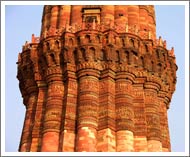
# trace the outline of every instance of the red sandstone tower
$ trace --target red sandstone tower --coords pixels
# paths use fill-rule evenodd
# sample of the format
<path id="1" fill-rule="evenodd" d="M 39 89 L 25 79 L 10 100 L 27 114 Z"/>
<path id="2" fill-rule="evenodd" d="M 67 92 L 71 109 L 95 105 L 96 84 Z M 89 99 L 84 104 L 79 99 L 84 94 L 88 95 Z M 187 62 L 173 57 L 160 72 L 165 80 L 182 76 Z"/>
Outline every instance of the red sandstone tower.
<path id="1" fill-rule="evenodd" d="M 132 5 L 127 6 L 111 5 L 88 5 L 84 6 L 58 5 L 53 6 L 44 6 L 42 21 L 41 34 L 39 38 L 32 35 L 32 42 L 24 44 L 23 49 L 18 58 L 18 73 L 19 85 L 23 98 L 23 102 L 26 107 L 26 114 L 22 134 L 19 151 L 61 151 L 80 151 L 105 152 L 109 151 L 118 152 L 124 151 L 128 152 L 133 151 L 170 151 L 170 143 L 167 114 L 172 95 L 175 90 L 177 68 L 173 49 L 167 50 L 165 41 L 156 38 L 156 21 L 155 17 L 154 6 L 142 5 L 138 6 Z"/>

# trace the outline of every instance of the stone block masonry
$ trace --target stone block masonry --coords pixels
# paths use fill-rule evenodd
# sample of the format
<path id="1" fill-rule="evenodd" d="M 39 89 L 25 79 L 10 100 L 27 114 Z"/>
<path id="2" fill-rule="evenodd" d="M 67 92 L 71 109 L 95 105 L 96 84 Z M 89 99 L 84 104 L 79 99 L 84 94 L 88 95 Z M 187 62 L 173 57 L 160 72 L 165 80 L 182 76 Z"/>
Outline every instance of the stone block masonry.
<path id="1" fill-rule="evenodd" d="M 156 33 L 156 22 L 154 6 L 144 5 L 117 6 L 111 5 L 82 5 L 78 6 L 64 5 L 47 6 L 43 10 L 41 33 L 40 37 L 32 36 L 32 41 L 26 43 L 18 57 L 18 72 L 17 76 L 21 93 L 23 98 L 23 103 L 26 107 L 26 111 L 22 134 L 19 149 L 22 152 L 163 152 L 171 151 L 167 114 L 172 95 L 175 90 L 177 67 L 173 48 L 169 51 L 166 46 L 166 42 L 160 36 L 157 40 Z"/>

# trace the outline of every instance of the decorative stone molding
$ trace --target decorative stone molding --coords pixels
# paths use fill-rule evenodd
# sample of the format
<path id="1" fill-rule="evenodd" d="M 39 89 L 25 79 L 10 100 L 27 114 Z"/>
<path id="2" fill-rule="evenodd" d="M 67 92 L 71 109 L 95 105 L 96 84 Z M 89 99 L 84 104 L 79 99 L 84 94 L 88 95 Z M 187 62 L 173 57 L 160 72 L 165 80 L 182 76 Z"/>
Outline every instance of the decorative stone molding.
<path id="1" fill-rule="evenodd" d="M 23 102 L 26 107 L 26 115 L 19 150 L 20 151 L 103 151 L 170 151 L 170 143 L 167 114 L 167 110 L 175 90 L 177 65 L 174 52 L 174 48 L 168 51 L 166 42 L 162 37 L 156 38 L 156 31 L 154 6 L 143 5 L 137 6 L 108 6 L 99 5 L 89 6 L 76 6 L 57 5 L 55 6 L 44 6 L 41 34 L 38 38 L 33 33 L 31 42 L 26 42 L 18 56 L 18 72 L 17 76 L 21 93 L 23 98 Z"/>

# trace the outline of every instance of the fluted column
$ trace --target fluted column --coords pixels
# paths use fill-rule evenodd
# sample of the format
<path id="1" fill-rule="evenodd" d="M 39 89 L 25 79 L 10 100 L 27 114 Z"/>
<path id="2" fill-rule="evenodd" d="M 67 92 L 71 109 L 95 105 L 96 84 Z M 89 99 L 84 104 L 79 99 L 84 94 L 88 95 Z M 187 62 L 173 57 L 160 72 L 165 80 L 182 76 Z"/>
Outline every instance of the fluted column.
<path id="1" fill-rule="evenodd" d="M 132 82 L 133 78 L 129 73 L 125 72 L 118 72 L 116 75 L 116 93 L 115 97 L 116 111 L 116 151 L 121 152 L 129 152 L 134 151 L 134 133 L 133 135 L 134 129 L 134 116 L 133 97 L 133 91 Z"/>
<path id="2" fill-rule="evenodd" d="M 146 6 L 148 7 L 149 14 L 148 15 L 148 24 L 149 30 L 151 33 L 151 39 L 155 40 L 156 38 L 156 29 L 155 14 L 154 7 L 155 6 L 151 5 Z"/>
<path id="3" fill-rule="evenodd" d="M 148 37 L 149 29 L 147 22 L 148 20 L 148 13 L 147 6 L 141 5 L 139 7 L 139 22 L 140 32 L 140 36 L 146 38 Z"/>
<path id="4" fill-rule="evenodd" d="M 34 122 L 34 118 L 35 110 L 37 102 L 37 94 L 38 96 L 37 89 L 36 84 L 35 84 L 33 79 L 27 79 L 25 83 L 26 83 L 26 88 L 25 88 L 27 92 L 28 96 L 28 100 L 25 105 L 26 105 L 26 111 L 24 123 L 24 127 L 23 127 L 21 140 L 20 144 L 19 151 L 24 152 L 29 152 L 30 150 L 31 145 L 32 141 L 32 129 Z"/>
<path id="5" fill-rule="evenodd" d="M 115 24 L 119 26 L 120 27 L 124 28 L 124 30 L 129 31 L 127 30 L 126 29 L 126 28 L 128 24 L 128 13 L 127 9 L 128 11 L 128 6 L 124 5 L 124 6 L 119 5 L 121 6 L 115 5 Z"/>
<path id="6" fill-rule="evenodd" d="M 57 27 L 62 28 L 66 26 L 66 24 L 70 24 L 70 18 L 71 14 L 70 16 L 71 10 L 71 5 L 62 5 L 64 6 L 60 6 L 59 15 L 59 26 Z"/>
<path id="7" fill-rule="evenodd" d="M 167 152 L 171 151 L 170 144 L 169 132 L 168 123 L 167 112 L 167 108 L 169 101 L 169 100 L 166 96 L 165 98 L 166 93 L 162 91 L 160 91 L 158 97 L 159 95 L 158 99 L 160 104 L 160 126 L 161 134 L 162 150 L 163 152 Z"/>
<path id="8" fill-rule="evenodd" d="M 49 67 L 47 72 L 47 76 L 46 77 L 48 85 L 47 102 L 45 111 L 44 124 L 43 129 L 42 146 L 41 151 L 46 152 L 54 152 L 58 151 L 59 147 L 59 138 L 61 122 L 62 114 L 63 98 L 64 88 L 62 78 L 62 73 L 60 67 L 56 66 L 54 67 Z"/>
<path id="9" fill-rule="evenodd" d="M 157 93 L 159 89 L 159 85 L 155 83 L 151 82 L 147 82 L 144 84 L 145 104 L 145 110 L 147 126 L 147 144 L 148 152 L 161 152 L 162 150 L 161 136 L 160 127 L 160 120 L 159 113 L 160 107 L 158 102 Z"/>
<path id="10" fill-rule="evenodd" d="M 37 83 L 39 92 L 38 93 L 37 104 L 35 114 L 34 120 L 34 124 L 32 130 L 32 141 L 30 151 L 32 152 L 36 152 L 40 151 L 42 137 L 41 134 L 42 130 L 41 129 L 43 125 L 44 111 L 45 106 L 46 102 L 47 87 L 46 83 L 42 81 L 38 81 Z"/>
<path id="11" fill-rule="evenodd" d="M 134 132 L 134 146 L 135 152 L 147 152 L 147 136 L 146 138 L 147 132 L 146 120 L 145 109 L 146 111 L 145 107 L 144 92 L 144 87 L 143 89 L 144 83 L 144 78 L 137 78 L 136 77 L 135 82 L 133 85 L 133 89 L 134 97 L 133 101 L 134 109 L 134 123 L 135 127 Z"/>
<path id="12" fill-rule="evenodd" d="M 60 151 L 67 152 L 73 152 L 75 151 L 75 147 L 76 129 L 76 122 L 77 104 L 77 95 L 78 87 L 76 78 L 75 73 L 73 70 L 71 70 L 70 66 L 67 66 L 67 70 L 64 75 L 65 81 L 64 79 L 65 85 L 64 97 L 63 104 L 63 109 L 62 122 L 61 131 L 61 135 L 60 139 L 61 143 Z"/>
<path id="13" fill-rule="evenodd" d="M 167 104 L 165 109 L 164 107 L 164 116 L 166 121 L 165 125 L 166 137 L 167 144 L 161 148 L 163 148 L 163 151 L 167 152 L 167 151 L 171 152 L 171 147 L 170 138 L 170 134 L 168 120 L 168 113 L 167 112 L 170 101 L 171 100 L 167 97 L 165 97 L 165 104 Z"/>
<path id="14" fill-rule="evenodd" d="M 128 8 L 128 25 L 132 27 L 134 28 L 132 29 L 139 29 L 139 6 L 137 5 L 129 5 Z"/>
<path id="15" fill-rule="evenodd" d="M 82 6 L 80 5 L 74 5 L 72 6 L 71 7 L 71 25 L 76 25 L 74 24 L 81 25 L 82 23 Z"/>
<path id="16" fill-rule="evenodd" d="M 26 114 L 19 151 L 72 152 L 74 151 L 101 152 L 115 151 L 120 152 L 141 151 L 145 152 L 164 151 L 170 151 L 170 145 L 167 112 L 172 95 L 175 90 L 176 76 L 177 67 L 175 64 L 175 58 L 173 50 L 169 51 L 163 49 L 157 46 L 155 20 L 154 6 L 142 5 L 85 5 L 55 5 L 45 6 L 43 14 L 41 35 L 39 39 L 33 35 L 31 43 L 26 43 L 23 47 L 23 51 L 19 54 L 18 63 L 18 74 L 19 84 L 26 108 Z M 166 42 L 164 42 L 164 48 L 166 48 Z"/>
<path id="17" fill-rule="evenodd" d="M 58 19 L 59 7 L 57 6 L 52 6 L 51 13 L 50 23 L 50 27 L 55 28 L 57 28 Z"/>
<path id="18" fill-rule="evenodd" d="M 76 151 L 81 152 L 85 151 L 88 152 L 96 152 L 97 150 L 96 145 L 97 147 L 97 137 L 98 121 L 99 91 L 99 71 L 91 69 L 85 69 L 87 70 L 82 70 L 78 71 L 79 86 L 78 89 L 78 110 L 77 129 L 76 150 Z"/>
<path id="19" fill-rule="evenodd" d="M 100 152 L 115 152 L 116 150 L 115 123 L 115 82 L 114 77 L 115 79 L 115 73 L 114 71 L 110 69 L 105 69 L 101 74 L 99 94 L 100 94 L 99 101 L 100 107 L 99 105 L 99 110 L 98 129 L 98 135 L 97 140 L 98 138 L 97 151 Z"/>
<path id="20" fill-rule="evenodd" d="M 112 22 L 114 25 L 114 7 L 115 9 L 114 5 L 105 5 L 102 7 L 101 14 L 101 23 L 108 24 L 110 24 Z"/>
<path id="21" fill-rule="evenodd" d="M 46 31 L 48 31 L 50 22 L 51 11 L 50 7 L 51 8 L 50 6 L 44 6 L 43 15 L 42 21 L 41 36 L 45 36 Z"/>
<path id="22" fill-rule="evenodd" d="M 139 18 L 140 30 L 140 34 L 142 37 L 151 39 L 155 40 L 156 38 L 156 30 L 155 17 L 154 6 L 148 5 L 140 5 L 139 8 Z"/>

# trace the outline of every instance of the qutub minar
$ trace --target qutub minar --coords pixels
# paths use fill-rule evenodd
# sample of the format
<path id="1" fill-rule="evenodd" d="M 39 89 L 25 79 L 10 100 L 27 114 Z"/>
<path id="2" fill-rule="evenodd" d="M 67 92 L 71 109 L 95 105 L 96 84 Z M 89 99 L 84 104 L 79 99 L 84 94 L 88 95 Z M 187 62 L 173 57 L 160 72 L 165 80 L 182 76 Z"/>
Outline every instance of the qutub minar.
<path id="1" fill-rule="evenodd" d="M 20 144 L 19 151 L 24 152 L 32 151 L 53 152 L 108 152 L 154 152 L 164 152 L 171 151 L 168 123 L 167 114 L 172 95 L 175 90 L 177 65 L 174 54 L 174 49 L 168 50 L 166 47 L 166 42 L 160 37 L 156 39 L 156 22 L 154 6 L 148 5 L 55 5 L 51 6 L 44 6 L 40 38 L 32 35 L 32 41 L 26 43 L 18 57 L 18 75 L 19 85 L 23 98 L 23 102 L 26 107 L 26 114 Z"/>

